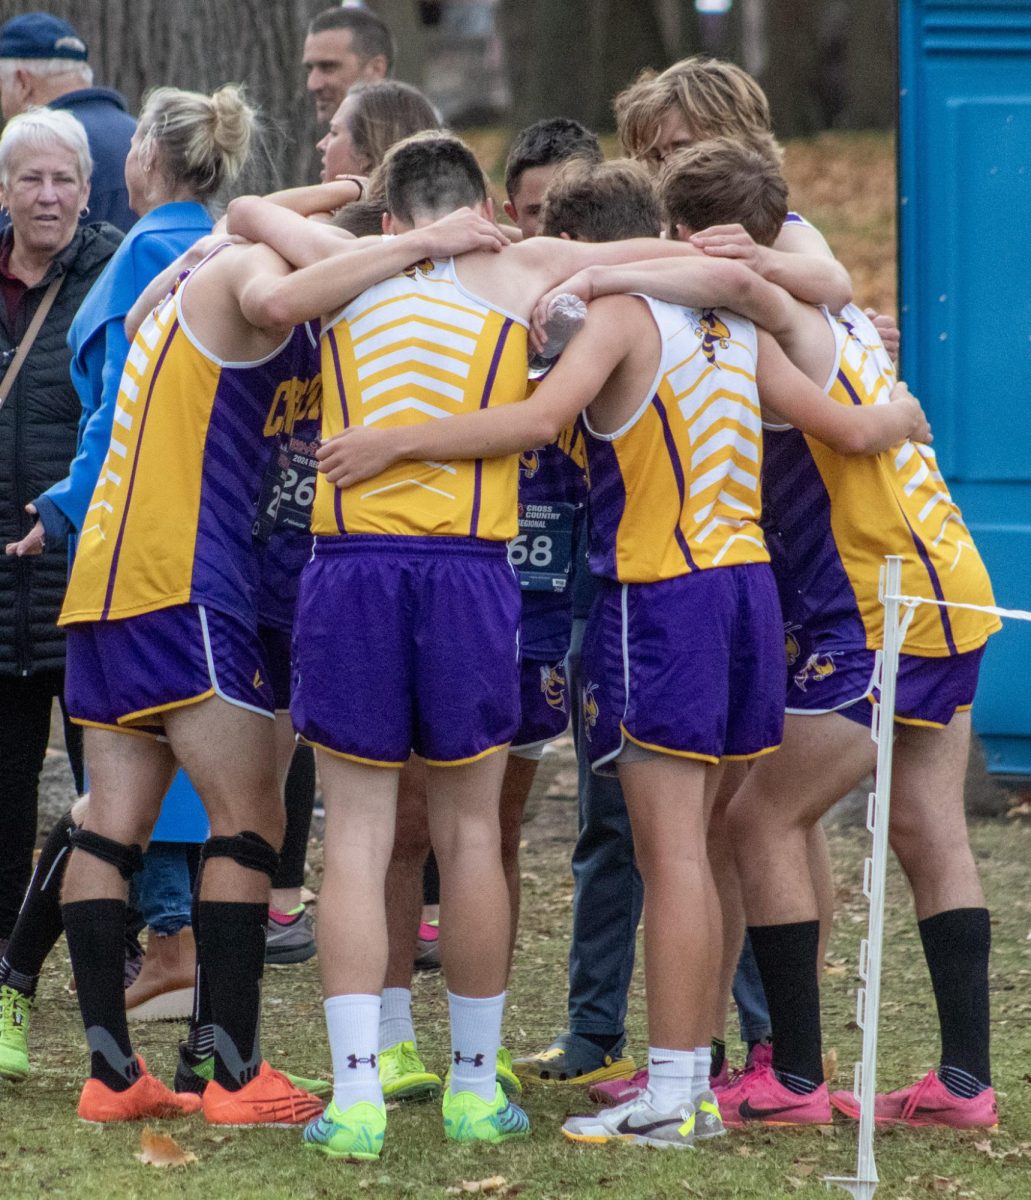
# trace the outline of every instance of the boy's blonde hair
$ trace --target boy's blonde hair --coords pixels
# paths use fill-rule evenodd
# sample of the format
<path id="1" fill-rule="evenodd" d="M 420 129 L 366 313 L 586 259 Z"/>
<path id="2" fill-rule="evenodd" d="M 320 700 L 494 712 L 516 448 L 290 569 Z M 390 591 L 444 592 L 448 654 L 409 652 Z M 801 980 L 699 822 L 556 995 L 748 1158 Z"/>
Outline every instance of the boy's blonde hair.
<path id="1" fill-rule="evenodd" d="M 705 56 L 693 56 L 672 65 L 660 74 L 647 70 L 615 99 L 614 105 L 619 136 L 626 154 L 639 159 L 651 157 L 656 143 L 661 122 L 672 109 L 678 109 L 693 140 L 703 140 L 715 137 L 745 138 L 760 135 L 772 137 L 772 122 L 766 95 L 754 78 L 735 64 Z"/>

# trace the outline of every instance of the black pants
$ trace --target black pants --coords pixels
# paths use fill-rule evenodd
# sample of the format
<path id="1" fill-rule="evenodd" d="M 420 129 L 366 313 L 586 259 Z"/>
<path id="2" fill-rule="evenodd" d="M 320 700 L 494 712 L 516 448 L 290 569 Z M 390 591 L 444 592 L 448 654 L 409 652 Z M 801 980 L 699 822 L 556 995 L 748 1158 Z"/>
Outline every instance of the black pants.
<path id="1" fill-rule="evenodd" d="M 9 938 L 31 875 L 33 852 L 37 831 L 39 779 L 49 739 L 52 705 L 55 695 L 63 702 L 64 670 L 50 670 L 26 676 L 0 676 L 0 849 L 0 939 Z M 65 714 L 65 733 L 69 759 L 78 793 L 83 791 L 82 729 L 69 723 Z"/>

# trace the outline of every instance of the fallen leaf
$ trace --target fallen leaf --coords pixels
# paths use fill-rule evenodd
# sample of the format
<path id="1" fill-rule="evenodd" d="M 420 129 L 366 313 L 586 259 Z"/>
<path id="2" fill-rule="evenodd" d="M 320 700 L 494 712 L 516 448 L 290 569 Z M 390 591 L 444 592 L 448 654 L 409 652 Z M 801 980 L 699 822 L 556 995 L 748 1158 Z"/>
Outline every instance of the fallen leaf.
<path id="1" fill-rule="evenodd" d="M 446 1188 L 446 1194 L 451 1195 L 476 1194 L 504 1196 L 510 1194 L 510 1189 L 506 1179 L 502 1176 L 498 1175 L 476 1181 L 462 1181 L 460 1185 Z"/>
<path id="2" fill-rule="evenodd" d="M 837 1077 L 838 1069 L 838 1053 L 836 1048 L 832 1047 L 823 1055 L 823 1071 L 825 1081 L 829 1084 L 833 1083 Z"/>
<path id="3" fill-rule="evenodd" d="M 183 1149 L 170 1135 L 155 1132 L 147 1125 L 141 1134 L 140 1143 L 141 1151 L 133 1156 L 143 1164 L 163 1168 L 181 1167 L 197 1162 L 196 1155 Z"/>

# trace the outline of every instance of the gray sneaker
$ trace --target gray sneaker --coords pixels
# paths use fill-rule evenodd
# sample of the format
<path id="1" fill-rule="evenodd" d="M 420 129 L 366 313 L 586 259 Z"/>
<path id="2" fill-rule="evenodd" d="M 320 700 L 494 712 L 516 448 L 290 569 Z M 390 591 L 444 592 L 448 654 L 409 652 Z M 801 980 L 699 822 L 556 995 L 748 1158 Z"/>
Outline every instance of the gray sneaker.
<path id="1" fill-rule="evenodd" d="M 695 1097 L 694 1104 L 696 1118 L 694 1132 L 695 1141 L 721 1136 L 727 1132 L 722 1119 L 717 1098 L 714 1092 L 709 1089 Z"/>
<path id="2" fill-rule="evenodd" d="M 658 1112 L 644 1095 L 614 1107 L 603 1109 L 593 1116 L 576 1116 L 568 1118 L 562 1127 L 562 1134 L 571 1141 L 596 1144 L 612 1141 L 621 1141 L 658 1148 L 693 1149 L 697 1117 L 695 1107 L 689 1102 L 669 1112 Z"/>
<path id="3" fill-rule="evenodd" d="M 307 911 L 303 911 L 286 923 L 281 923 L 270 915 L 267 928 L 265 962 L 274 965 L 285 965 L 303 962 L 314 956 L 316 952 L 316 945 L 312 921 Z"/>

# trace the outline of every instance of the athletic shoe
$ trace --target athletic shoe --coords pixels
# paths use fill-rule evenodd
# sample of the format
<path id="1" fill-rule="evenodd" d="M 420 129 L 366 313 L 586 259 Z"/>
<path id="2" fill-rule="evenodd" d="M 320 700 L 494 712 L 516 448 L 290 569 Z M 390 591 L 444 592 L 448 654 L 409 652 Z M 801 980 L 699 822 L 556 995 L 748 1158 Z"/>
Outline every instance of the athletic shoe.
<path id="1" fill-rule="evenodd" d="M 125 990 L 126 1017 L 130 1020 L 175 1020 L 188 1019 L 193 1011 L 195 977 L 196 973 L 196 946 L 192 930 L 188 925 L 173 935 L 161 936 L 150 932 L 141 968 L 136 978 Z"/>
<path id="2" fill-rule="evenodd" d="M 27 1051 L 27 1037 L 29 1028 L 32 999 L 9 985 L 1 985 L 0 990 L 0 1078 L 15 1082 L 22 1082 L 29 1075 L 29 1065 Z"/>
<path id="3" fill-rule="evenodd" d="M 764 1041 L 755 1044 L 748 1052 L 744 1069 L 744 1073 L 768 1067 L 772 1069 L 773 1053 L 772 1042 Z"/>
<path id="4" fill-rule="evenodd" d="M 513 1070 L 513 1062 L 510 1052 L 502 1045 L 498 1050 L 496 1058 L 496 1074 L 498 1082 L 509 1099 L 514 1099 L 522 1093 L 522 1083 Z"/>
<path id="5" fill-rule="evenodd" d="M 601 1144 L 611 1141 L 620 1141 L 659 1148 L 688 1149 L 693 1148 L 697 1120 L 694 1106 L 688 1102 L 670 1111 L 659 1111 L 645 1095 L 616 1106 L 603 1109 L 593 1116 L 575 1116 L 568 1118 L 562 1127 L 562 1133 L 569 1140 L 582 1143 Z"/>
<path id="6" fill-rule="evenodd" d="M 499 1082 L 496 1087 L 494 1102 L 488 1102 L 470 1091 L 451 1092 L 450 1087 L 444 1091 L 442 1106 L 445 1135 L 450 1140 L 463 1143 L 482 1142 L 497 1144 L 516 1138 L 527 1136 L 529 1132 L 529 1120 L 522 1108 L 508 1100 Z"/>
<path id="7" fill-rule="evenodd" d="M 442 1089 L 442 1081 L 438 1075 L 428 1072 L 417 1052 L 414 1042 L 404 1041 L 380 1051 L 377 1060 L 379 1076 L 385 1100 L 426 1099 L 437 1097 Z"/>
<path id="8" fill-rule="evenodd" d="M 732 1069 L 730 1068 L 728 1060 L 725 1055 L 719 1072 L 715 1074 L 710 1073 L 709 1078 L 710 1088 L 714 1089 L 721 1088 L 728 1086 L 732 1078 Z"/>
<path id="9" fill-rule="evenodd" d="M 173 1087 L 176 1092 L 189 1092 L 202 1095 L 207 1085 L 214 1077 L 214 1055 L 198 1058 L 193 1055 L 185 1042 L 179 1042 L 179 1057 L 175 1074 Z M 332 1096 L 333 1084 L 325 1080 L 300 1077 L 288 1072 L 282 1072 L 291 1084 L 324 1100 Z"/>
<path id="10" fill-rule="evenodd" d="M 272 965 L 287 965 L 306 961 L 316 954 L 316 943 L 312 921 L 304 906 L 300 906 L 290 914 L 273 913 L 270 909 L 267 926 L 265 962 Z"/>
<path id="11" fill-rule="evenodd" d="M 719 1074 L 709 1076 L 711 1090 L 723 1089 L 740 1081 L 743 1076 L 759 1068 L 772 1066 L 772 1044 L 768 1042 L 759 1042 L 752 1046 L 747 1055 L 744 1067 L 739 1069 L 730 1067 L 725 1056 Z"/>
<path id="12" fill-rule="evenodd" d="M 595 1084 L 589 1088 L 588 1095 L 590 1099 L 604 1106 L 614 1106 L 623 1104 L 639 1097 L 647 1090 L 649 1075 L 648 1068 L 642 1068 L 630 1077 L 610 1080 Z"/>
<path id="13" fill-rule="evenodd" d="M 262 1125 L 289 1126 L 308 1123 L 322 1112 L 323 1101 L 296 1086 L 282 1073 L 273 1069 L 267 1062 L 262 1062 L 258 1075 L 240 1089 L 231 1092 L 212 1079 L 205 1088 L 202 1099 L 204 1116 L 209 1123 L 219 1125 L 242 1126 Z"/>
<path id="14" fill-rule="evenodd" d="M 747 1071 L 736 1081 L 716 1092 L 723 1123 L 731 1129 L 753 1124 L 772 1126 L 819 1125 L 831 1124 L 832 1117 L 827 1086 L 824 1082 L 812 1094 L 800 1095 L 789 1090 L 778 1080 L 771 1067 L 758 1067 L 752 1071 Z"/>
<path id="15" fill-rule="evenodd" d="M 717 1097 L 711 1089 L 696 1096 L 693 1102 L 695 1110 L 696 1119 L 694 1131 L 695 1141 L 708 1139 L 724 1135 L 726 1131 Z"/>
<path id="16" fill-rule="evenodd" d="M 381 1155 L 386 1125 L 385 1105 L 362 1101 L 352 1105 L 343 1112 L 331 1101 L 324 1113 L 309 1122 L 303 1132 L 303 1145 L 319 1150 L 330 1158 L 363 1161 L 377 1160 Z"/>
<path id="17" fill-rule="evenodd" d="M 933 1070 L 915 1084 L 886 1094 L 878 1094 L 875 1099 L 874 1116 L 876 1125 L 902 1124 L 917 1127 L 934 1126 L 956 1128 L 996 1128 L 998 1119 L 994 1088 L 988 1088 L 972 1098 L 959 1097 L 949 1091 Z M 840 1091 L 830 1095 L 830 1102 L 838 1111 L 855 1120 L 860 1119 L 859 1099 L 852 1092 Z"/>
<path id="18" fill-rule="evenodd" d="M 416 970 L 430 970 L 439 969 L 441 965 L 439 938 L 439 919 L 428 922 L 422 921 L 419 927 L 414 965 Z"/>
<path id="19" fill-rule="evenodd" d="M 170 1090 L 159 1080 L 148 1073 L 142 1059 L 138 1058 L 142 1074 L 126 1091 L 115 1091 L 98 1079 L 90 1078 L 83 1087 L 78 1104 L 78 1116 L 84 1121 L 95 1123 L 123 1122 L 147 1119 L 159 1119 L 179 1117 L 200 1111 L 202 1104 L 201 1097 L 190 1094 L 179 1094 Z"/>
<path id="20" fill-rule="evenodd" d="M 633 1075 L 636 1068 L 632 1057 L 622 1055 L 624 1041 L 620 1040 L 610 1053 L 606 1053 L 589 1040 L 567 1031 L 561 1034 L 549 1048 L 536 1054 L 513 1060 L 513 1072 L 523 1080 L 552 1085 L 586 1085 L 612 1079 L 625 1079 Z"/>

